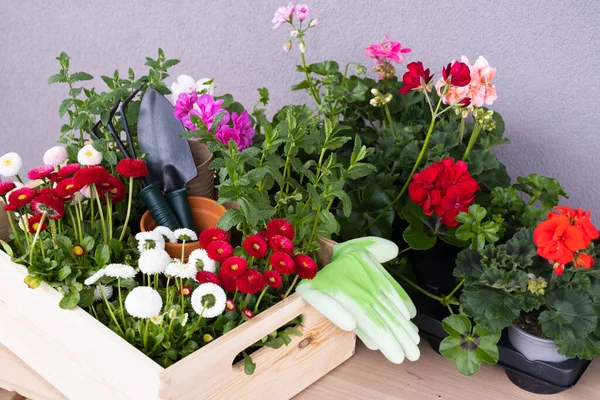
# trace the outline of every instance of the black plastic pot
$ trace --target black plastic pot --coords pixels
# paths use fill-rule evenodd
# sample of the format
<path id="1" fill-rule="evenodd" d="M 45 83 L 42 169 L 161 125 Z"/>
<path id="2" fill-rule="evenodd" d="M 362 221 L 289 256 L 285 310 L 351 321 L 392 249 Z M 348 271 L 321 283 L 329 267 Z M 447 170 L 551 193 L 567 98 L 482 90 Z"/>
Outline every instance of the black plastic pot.
<path id="1" fill-rule="evenodd" d="M 160 190 L 156 182 L 147 186 L 140 191 L 140 196 L 152 215 L 158 226 L 165 226 L 172 230 L 181 228 L 180 224 L 164 196 Z"/>
<path id="2" fill-rule="evenodd" d="M 426 290 L 437 295 L 449 294 L 458 282 L 453 275 L 453 271 L 455 267 L 455 261 L 458 254 L 463 248 L 450 245 L 438 238 L 436 244 L 430 249 L 423 251 L 412 250 L 407 253 L 417 279 L 417 283 Z"/>
<path id="3" fill-rule="evenodd" d="M 526 391 L 538 394 L 553 394 L 561 392 L 574 386 L 579 380 L 589 365 L 591 361 L 576 359 L 572 359 L 559 363 L 554 363 L 539 361 L 529 361 L 511 345 L 505 331 L 498 345 L 499 351 L 499 358 L 498 365 L 502 366 L 511 382 Z M 420 296 L 413 296 L 419 312 L 414 321 L 419 328 L 421 335 L 427 338 L 433 349 L 439 352 L 439 344 L 447 335 L 442 326 L 441 321 L 445 316 L 442 309 L 437 307 L 436 303 Z"/>

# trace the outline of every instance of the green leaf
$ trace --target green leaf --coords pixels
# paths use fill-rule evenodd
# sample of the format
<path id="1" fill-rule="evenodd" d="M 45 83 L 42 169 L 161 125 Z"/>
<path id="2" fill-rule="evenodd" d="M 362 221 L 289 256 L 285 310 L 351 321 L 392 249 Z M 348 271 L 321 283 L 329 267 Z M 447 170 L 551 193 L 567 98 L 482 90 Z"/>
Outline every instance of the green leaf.
<path id="1" fill-rule="evenodd" d="M 95 245 L 95 241 L 93 237 L 91 236 L 87 236 L 82 240 L 81 245 L 84 249 L 86 253 L 88 253 L 92 251 Z"/>
<path id="2" fill-rule="evenodd" d="M 110 250 L 108 245 L 104 244 L 97 246 L 95 252 L 94 259 L 96 263 L 99 268 L 102 268 L 109 263 L 110 259 Z"/>
<path id="3" fill-rule="evenodd" d="M 476 326 L 472 330 L 470 320 L 465 315 L 453 315 L 442 320 L 443 329 L 450 335 L 440 343 L 439 351 L 445 357 L 454 361 L 455 365 L 460 373 L 468 376 L 472 375 L 479 370 L 482 362 L 493 365 L 497 363 L 499 356 L 497 345 L 501 335 L 500 332 L 491 332 Z"/>
<path id="4" fill-rule="evenodd" d="M 48 78 L 48 84 L 59 83 L 65 83 L 67 82 L 67 78 L 66 74 L 62 71 L 60 73 L 53 75 Z"/>
<path id="5" fill-rule="evenodd" d="M 71 81 L 73 82 L 84 81 L 88 81 L 93 79 L 93 76 L 87 73 L 83 72 L 76 72 L 72 74 L 71 75 Z"/>
<path id="6" fill-rule="evenodd" d="M 276 349 L 281 348 L 284 344 L 283 340 L 281 338 L 277 337 L 275 338 L 271 338 L 264 342 L 263 345 L 264 346 Z"/>
<path id="7" fill-rule="evenodd" d="M 359 179 L 367 176 L 377 171 L 377 169 L 374 165 L 370 164 L 362 163 L 359 162 L 349 167 L 345 174 L 345 179 Z"/>
<path id="8" fill-rule="evenodd" d="M 55 240 L 57 245 L 62 251 L 65 255 L 69 255 L 72 253 L 73 245 L 70 239 L 67 237 L 63 235 L 57 235 Z"/>
<path id="9" fill-rule="evenodd" d="M 492 331 L 499 331 L 507 327 L 520 315 L 521 309 L 519 299 L 515 296 L 501 289 L 497 289 L 481 285 L 472 285 L 469 289 L 464 291 L 460 298 L 461 305 L 464 307 L 466 313 L 473 316 L 477 324 L 483 328 Z"/>
<path id="10" fill-rule="evenodd" d="M 310 69 L 313 73 L 324 76 L 334 74 L 339 72 L 339 64 L 334 61 L 326 61 L 322 63 L 314 63 L 310 65 Z"/>
<path id="11" fill-rule="evenodd" d="M 591 298 L 588 293 L 573 291 L 565 288 L 561 288 L 550 291 L 546 296 L 546 302 L 548 309 L 540 314 L 538 319 L 545 334 L 551 338 L 563 340 L 567 337 L 583 338 L 593 331 L 597 327 L 598 319 L 594 309 Z"/>
<path id="12" fill-rule="evenodd" d="M 58 272 L 58 276 L 57 276 L 59 281 L 63 281 L 70 275 L 72 271 L 69 265 L 64 265 L 64 266 L 60 268 Z"/>
<path id="13" fill-rule="evenodd" d="M 418 222 L 420 223 L 411 224 L 403 232 L 402 236 L 409 247 L 415 250 L 425 250 L 429 249 L 433 247 L 437 241 L 436 236 L 429 236 L 425 231 L 422 223 Z"/>
<path id="14" fill-rule="evenodd" d="M 88 289 L 84 289 L 79 292 L 80 294 L 80 299 L 78 303 L 78 307 L 84 308 L 88 307 L 92 305 L 94 301 L 94 288 L 90 288 Z"/>
<path id="15" fill-rule="evenodd" d="M 218 227 L 226 231 L 228 231 L 244 221 L 244 216 L 240 210 L 236 209 L 228 209 L 222 217 L 218 220 L 217 227 Z"/>
<path id="16" fill-rule="evenodd" d="M 238 202 L 243 212 L 245 217 L 251 225 L 255 226 L 269 219 L 274 215 L 276 210 L 269 203 L 263 202 L 254 202 L 247 198 L 240 198 Z"/>
<path id="17" fill-rule="evenodd" d="M 71 309 L 77 306 L 77 305 L 80 300 L 80 293 L 77 291 L 72 290 L 60 300 L 59 304 L 60 308 L 65 309 Z"/>
<path id="18" fill-rule="evenodd" d="M 244 370 L 247 376 L 248 375 L 252 375 L 256 369 L 256 365 L 253 361 L 251 357 L 244 352 Z"/>

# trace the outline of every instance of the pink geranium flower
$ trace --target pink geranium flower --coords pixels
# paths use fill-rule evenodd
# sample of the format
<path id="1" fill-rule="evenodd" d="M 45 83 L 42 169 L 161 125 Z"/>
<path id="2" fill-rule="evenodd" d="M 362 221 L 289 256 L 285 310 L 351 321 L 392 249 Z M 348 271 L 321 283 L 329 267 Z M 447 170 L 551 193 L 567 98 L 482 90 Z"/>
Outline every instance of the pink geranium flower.
<path id="1" fill-rule="evenodd" d="M 494 78 L 496 73 L 496 68 L 492 68 L 483 56 L 478 57 L 474 64 L 471 64 L 469 60 L 466 56 L 462 56 L 461 61 L 469 66 L 471 74 L 471 81 L 468 87 L 469 91 L 468 97 L 471 97 L 471 104 L 480 107 L 484 105 L 492 105 L 497 98 L 497 95 L 495 87 L 491 82 Z"/>
<path id="2" fill-rule="evenodd" d="M 191 130 L 196 130 L 196 126 L 192 123 L 190 118 L 192 114 L 200 115 L 199 114 L 198 110 L 194 109 L 197 101 L 198 100 L 196 91 L 190 94 L 185 93 L 181 93 L 178 97 L 174 109 L 174 113 L 175 117 L 181 121 L 185 127 Z"/>
<path id="3" fill-rule="evenodd" d="M 391 41 L 386 33 L 385 38 L 387 39 L 383 42 L 378 44 L 372 44 L 366 48 L 366 56 L 373 59 L 378 65 L 386 61 L 392 61 L 396 63 L 404 62 L 406 58 L 404 55 L 411 52 L 411 48 L 402 48 L 400 41 Z"/>
<path id="4" fill-rule="evenodd" d="M 197 103 L 199 114 L 198 114 L 209 130 L 210 133 L 212 124 L 216 116 L 221 113 L 224 113 L 224 117 L 220 120 L 218 125 L 221 126 L 227 124 L 229 121 L 229 113 L 225 110 L 220 107 L 224 101 L 223 99 L 215 100 L 212 95 L 208 94 L 203 94 L 198 98 Z"/>
<path id="5" fill-rule="evenodd" d="M 293 10 L 293 12 L 296 17 L 299 21 L 301 21 L 305 20 L 309 13 L 309 9 L 307 5 L 306 4 L 302 4 L 300 5 L 296 5 Z"/>
<path id="6" fill-rule="evenodd" d="M 252 123 L 249 118 L 246 110 L 238 116 L 238 113 L 232 112 L 233 127 L 225 125 L 220 128 L 216 134 L 217 139 L 223 143 L 228 144 L 230 140 L 234 140 L 239 150 L 243 150 L 251 146 L 253 137 L 255 135 L 255 131 L 252 127 Z"/>
<path id="7" fill-rule="evenodd" d="M 287 6 L 282 6 L 275 12 L 274 17 L 272 21 L 275 25 L 274 26 L 274 30 L 287 22 L 291 22 L 292 18 L 292 15 L 294 11 L 294 7 L 290 2 Z"/>

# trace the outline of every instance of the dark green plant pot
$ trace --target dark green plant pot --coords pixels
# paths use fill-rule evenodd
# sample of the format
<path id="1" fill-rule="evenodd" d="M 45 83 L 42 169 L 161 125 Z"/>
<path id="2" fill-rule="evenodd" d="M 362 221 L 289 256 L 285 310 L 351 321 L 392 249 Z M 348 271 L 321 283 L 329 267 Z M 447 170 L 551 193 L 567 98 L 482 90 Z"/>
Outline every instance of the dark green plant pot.
<path id="1" fill-rule="evenodd" d="M 172 230 L 178 229 L 182 227 L 166 199 L 160 190 L 157 183 L 153 183 L 140 190 L 140 196 L 152 215 L 158 226 L 165 226 Z"/>
<path id="2" fill-rule="evenodd" d="M 188 187 L 182 188 L 165 194 L 168 203 L 183 227 L 190 229 L 195 232 L 197 232 L 191 211 L 191 210 L 187 195 Z"/>

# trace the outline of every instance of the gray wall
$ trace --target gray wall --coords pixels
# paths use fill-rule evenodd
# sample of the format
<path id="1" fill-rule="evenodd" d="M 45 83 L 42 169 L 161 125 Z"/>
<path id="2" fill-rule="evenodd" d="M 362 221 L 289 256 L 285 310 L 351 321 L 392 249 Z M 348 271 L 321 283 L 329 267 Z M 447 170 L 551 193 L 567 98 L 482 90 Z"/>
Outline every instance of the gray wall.
<path id="1" fill-rule="evenodd" d="M 595 220 L 600 222 L 600 186 L 596 175 L 600 166 L 597 97 L 600 92 L 600 34 L 598 22 L 600 2 L 579 0 L 565 1 L 486 0 L 442 1 L 366 1 L 352 0 L 309 1 L 312 16 L 319 16 L 319 27 L 308 36 L 308 61 L 314 62 L 329 58 L 344 63 L 352 59 L 365 63 L 364 48 L 371 43 L 380 41 L 386 33 L 414 50 L 408 60 L 421 60 L 437 72 L 444 63 L 463 54 L 473 59 L 483 54 L 497 70 L 496 84 L 499 98 L 494 106 L 504 116 L 508 136 L 513 142 L 498 152 L 513 177 L 536 172 L 558 177 L 571 195 L 568 204 L 593 209 L 597 214 Z M 169 56 L 183 60 L 172 73 L 187 73 L 197 78 L 210 75 L 215 78 L 219 93 L 230 92 L 248 107 L 257 101 L 256 88 L 266 85 L 271 91 L 273 109 L 289 102 L 305 102 L 304 94 L 292 93 L 287 88 L 303 78 L 293 69 L 299 59 L 297 49 L 286 55 L 281 49 L 289 34 L 289 28 L 272 29 L 271 21 L 274 10 L 284 1 L 163 1 L 5 1 L 0 6 L 0 85 L 2 117 L 0 121 L 0 152 L 13 151 L 29 154 L 25 167 L 34 167 L 57 136 L 61 125 L 57 110 L 66 89 L 58 85 L 47 86 L 46 79 L 58 69 L 54 56 L 65 50 L 72 58 L 72 68 L 100 76 L 117 68 L 125 72 L 127 67 L 142 68 L 145 55 L 154 55 L 160 45 Z"/>

